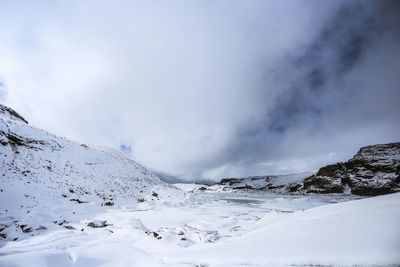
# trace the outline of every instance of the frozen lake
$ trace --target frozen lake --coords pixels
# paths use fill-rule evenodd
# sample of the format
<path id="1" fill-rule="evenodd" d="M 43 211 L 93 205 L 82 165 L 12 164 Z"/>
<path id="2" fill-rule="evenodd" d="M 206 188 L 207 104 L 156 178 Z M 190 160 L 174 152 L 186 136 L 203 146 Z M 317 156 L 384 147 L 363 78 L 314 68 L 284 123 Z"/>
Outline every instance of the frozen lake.
<path id="1" fill-rule="evenodd" d="M 108 226 L 103 228 L 87 228 L 88 219 L 71 224 L 76 230 L 65 230 L 53 231 L 18 242 L 12 242 L 0 249 L 0 266 L 7 266 L 246 266 L 278 266 L 312 264 L 343 264 L 371 262 L 392 263 L 400 258 L 393 251 L 399 248 L 400 238 L 399 230 L 395 230 L 400 223 L 399 194 L 355 201 L 355 197 L 342 195 L 328 196 L 288 196 L 267 194 L 235 193 L 202 193 L 198 198 L 188 197 L 187 202 L 178 204 L 149 202 L 136 206 L 111 207 L 105 212 L 91 219 L 107 221 Z M 368 254 L 383 248 L 385 253 Z M 385 225 L 385 232 L 375 225 Z M 347 255 L 344 251 L 351 251 L 351 255 Z M 343 242 L 350 237 L 350 242 Z"/>

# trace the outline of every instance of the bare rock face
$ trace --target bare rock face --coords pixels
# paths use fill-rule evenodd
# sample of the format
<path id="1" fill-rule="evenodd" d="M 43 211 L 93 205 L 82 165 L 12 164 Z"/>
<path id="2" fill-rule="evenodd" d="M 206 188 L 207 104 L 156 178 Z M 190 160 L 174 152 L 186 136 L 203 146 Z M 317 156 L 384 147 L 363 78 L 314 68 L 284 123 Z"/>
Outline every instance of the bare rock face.
<path id="1" fill-rule="evenodd" d="M 391 143 L 387 144 L 374 145 L 361 148 L 357 154 L 353 158 L 346 162 L 329 165 L 323 167 L 315 174 L 305 179 L 301 190 L 307 193 L 343 193 L 349 186 L 352 194 L 368 196 L 373 196 L 397 192 L 400 192 L 400 143 Z"/>

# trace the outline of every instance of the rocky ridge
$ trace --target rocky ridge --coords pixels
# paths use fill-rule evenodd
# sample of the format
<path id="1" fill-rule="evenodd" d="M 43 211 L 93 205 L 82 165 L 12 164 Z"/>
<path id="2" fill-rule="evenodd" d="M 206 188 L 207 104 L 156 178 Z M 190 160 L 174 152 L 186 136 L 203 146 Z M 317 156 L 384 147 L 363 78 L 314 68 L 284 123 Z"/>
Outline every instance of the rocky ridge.
<path id="1" fill-rule="evenodd" d="M 257 176 L 242 178 L 225 178 L 211 186 L 204 186 L 197 189 L 199 191 L 254 191 L 278 193 L 304 194 L 313 193 L 322 194 L 339 193 L 352 194 L 362 196 L 372 196 L 400 192 L 400 143 L 391 143 L 387 144 L 383 144 L 367 146 L 360 149 L 354 157 L 348 161 L 325 166 L 321 168 L 315 173 L 305 173 L 289 175 L 267 176 Z"/>
<path id="2" fill-rule="evenodd" d="M 367 146 L 360 149 L 354 157 L 348 161 L 325 166 L 319 169 L 317 173 L 305 179 L 302 184 L 292 185 L 292 192 L 299 191 L 310 193 L 343 193 L 347 190 L 353 194 L 367 196 L 372 196 L 400 192 L 400 143 L 391 143 L 387 144 L 383 144 Z"/>
<path id="3" fill-rule="evenodd" d="M 240 191 L 256 191 L 261 192 L 266 191 L 276 193 L 284 193 L 288 192 L 289 185 L 297 184 L 303 181 L 307 177 L 314 173 L 311 172 L 306 172 L 302 173 L 286 175 L 277 175 L 255 176 L 246 177 L 238 178 L 224 178 L 220 181 L 210 186 L 204 186 L 197 189 L 199 191 Z"/>

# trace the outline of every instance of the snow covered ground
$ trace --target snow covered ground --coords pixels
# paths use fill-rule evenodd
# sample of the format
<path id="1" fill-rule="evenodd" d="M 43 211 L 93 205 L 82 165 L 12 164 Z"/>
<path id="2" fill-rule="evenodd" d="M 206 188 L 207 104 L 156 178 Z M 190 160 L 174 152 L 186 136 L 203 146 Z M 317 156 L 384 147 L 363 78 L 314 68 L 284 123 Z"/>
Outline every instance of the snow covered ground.
<path id="1" fill-rule="evenodd" d="M 387 265 L 400 263 L 400 193 L 358 200 L 351 196 L 337 195 L 288 196 L 264 194 L 216 193 L 203 193 L 197 195 L 187 194 L 186 202 L 163 203 L 147 202 L 106 209 L 90 220 L 96 222 L 107 221 L 108 226 L 101 228 L 92 228 L 87 226 L 88 220 L 82 220 L 71 225 L 77 230 L 58 229 L 27 239 L 15 242 L 10 242 L 0 249 L 0 266 L 207 266 L 259 266 L 314 265 Z"/>

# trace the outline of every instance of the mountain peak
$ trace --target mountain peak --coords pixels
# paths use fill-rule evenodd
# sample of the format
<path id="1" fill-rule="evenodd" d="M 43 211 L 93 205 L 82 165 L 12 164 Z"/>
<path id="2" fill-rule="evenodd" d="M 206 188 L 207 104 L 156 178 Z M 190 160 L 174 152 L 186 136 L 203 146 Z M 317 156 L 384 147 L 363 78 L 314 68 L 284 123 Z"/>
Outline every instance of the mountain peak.
<path id="1" fill-rule="evenodd" d="M 15 111 L 12 109 L 4 105 L 0 104 L 0 115 L 4 115 L 9 118 L 15 120 L 28 124 L 28 121 L 23 117 Z"/>

